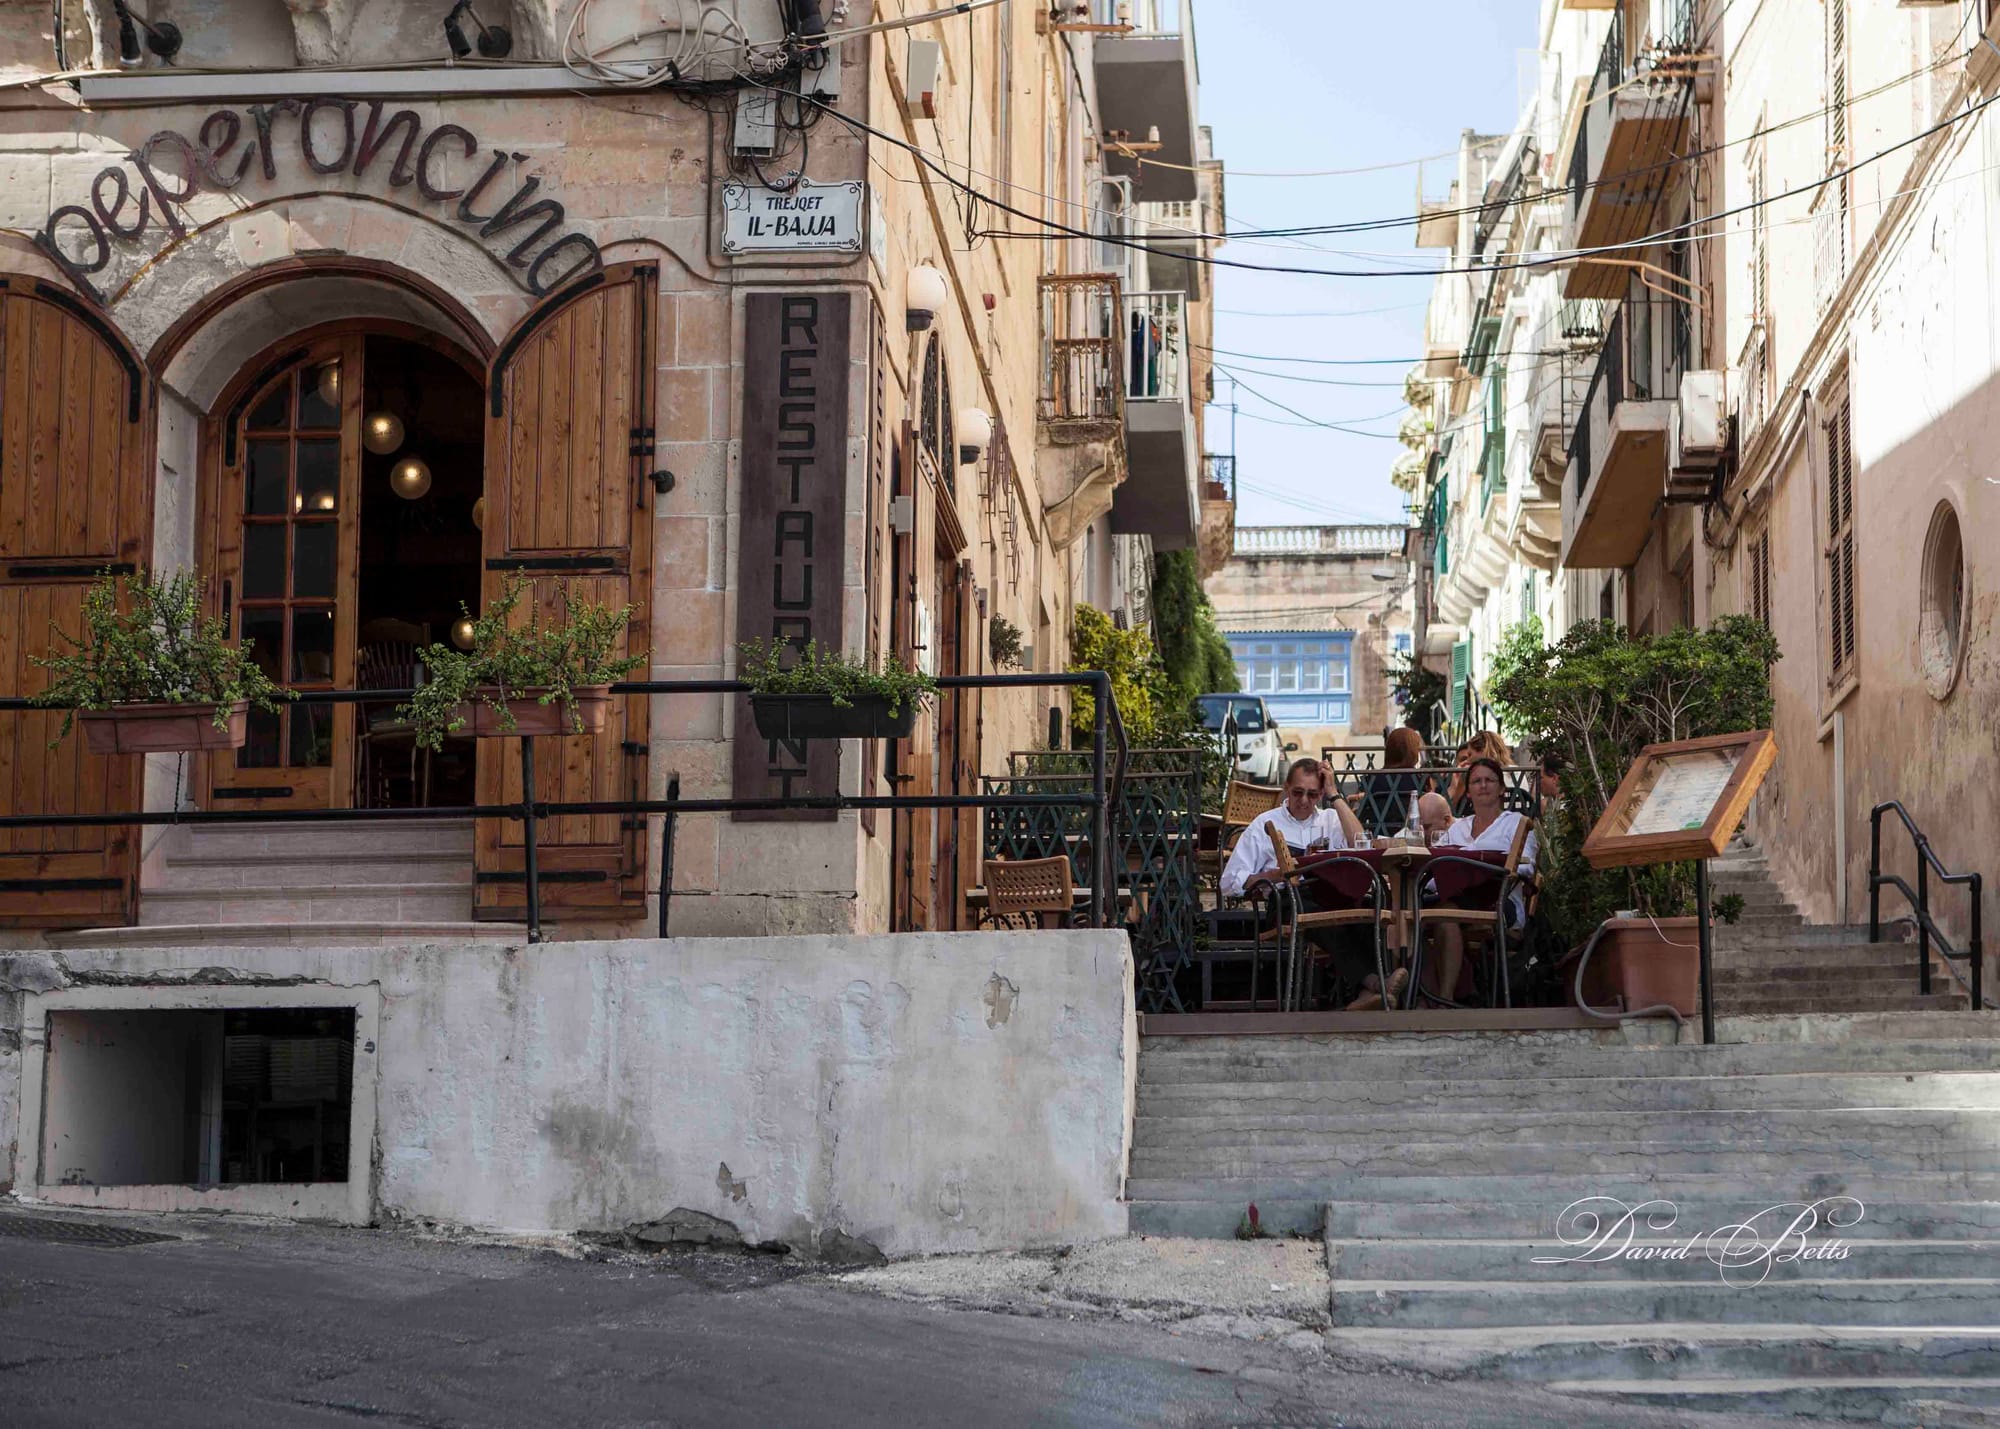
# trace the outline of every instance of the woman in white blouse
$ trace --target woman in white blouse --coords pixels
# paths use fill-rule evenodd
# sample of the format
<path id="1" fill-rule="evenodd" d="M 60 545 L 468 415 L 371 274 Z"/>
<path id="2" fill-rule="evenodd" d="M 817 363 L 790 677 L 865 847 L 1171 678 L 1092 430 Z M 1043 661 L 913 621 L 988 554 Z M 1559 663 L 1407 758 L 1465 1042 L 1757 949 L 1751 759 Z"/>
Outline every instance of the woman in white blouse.
<path id="1" fill-rule="evenodd" d="M 1239 837 L 1220 878 L 1220 891 L 1227 897 L 1262 896 L 1274 880 L 1277 862 L 1266 826 L 1275 826 L 1290 846 L 1301 854 L 1329 848 L 1368 847 L 1370 842 L 1356 815 L 1339 799 L 1326 799 L 1327 772 L 1321 762 L 1308 757 L 1293 762 L 1287 775 L 1283 805 L 1254 818 Z"/>
<path id="2" fill-rule="evenodd" d="M 1470 761 L 1465 775 L 1472 813 L 1453 822 L 1438 843 L 1455 848 L 1511 853 L 1520 839 L 1516 870 L 1523 878 L 1533 875 L 1537 864 L 1538 840 L 1534 827 L 1521 814 L 1504 808 L 1504 774 L 1499 762 L 1483 755 Z M 1453 923 L 1438 926 L 1440 992 L 1449 999 L 1456 988 L 1463 960 L 1463 940 L 1460 928 Z M 1517 885 L 1508 899 L 1508 928 L 1518 928 L 1525 920 L 1525 898 Z M 1504 950 L 1496 950 L 1495 956 L 1504 956 Z M 1434 897 L 1435 887 L 1425 890 Z"/>

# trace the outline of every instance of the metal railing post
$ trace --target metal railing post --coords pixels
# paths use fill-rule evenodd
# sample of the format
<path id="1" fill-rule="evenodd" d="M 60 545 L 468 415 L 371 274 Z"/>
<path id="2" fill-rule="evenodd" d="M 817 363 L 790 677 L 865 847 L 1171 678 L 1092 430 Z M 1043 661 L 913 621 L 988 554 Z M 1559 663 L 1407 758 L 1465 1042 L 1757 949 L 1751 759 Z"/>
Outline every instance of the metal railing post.
<path id="1" fill-rule="evenodd" d="M 1928 909 L 1928 874 L 1929 862 L 1927 845 L 1919 843 L 1917 872 L 1918 884 L 1920 970 L 1920 994 L 1928 996 L 1932 991 L 1930 952 L 1930 919 Z"/>
<path id="2" fill-rule="evenodd" d="M 1882 810 L 1879 806 L 1871 811 L 1871 830 L 1869 876 L 1869 941 L 1872 945 L 1880 941 L 1880 835 Z"/>
<path id="3" fill-rule="evenodd" d="M 670 811 L 663 815 L 658 927 L 657 937 L 665 940 L 669 935 L 669 914 L 673 883 L 674 846 L 677 829 L 677 812 Z M 669 803 L 678 802 L 681 782 L 676 774 L 670 777 L 666 793 Z"/>
<path id="4" fill-rule="evenodd" d="M 1106 734 L 1111 688 L 1108 675 L 1099 671 L 1094 681 L 1093 760 L 1093 842 L 1096 853 L 1092 900 L 1092 926 L 1101 929 L 1109 926 L 1106 911 L 1108 904 L 1108 883 L 1112 867 L 1110 855 L 1110 824 L 1106 766 L 1107 741 Z"/>
<path id="5" fill-rule="evenodd" d="M 1969 944 L 1971 1005 L 1973 1011 L 1983 1010 L 1985 1006 L 1983 995 L 1983 952 L 1982 921 L 1983 879 L 1975 871 L 1968 884 L 1972 897 Z"/>
<path id="6" fill-rule="evenodd" d="M 525 735 L 521 737 L 523 793 L 522 805 L 527 923 L 527 940 L 530 944 L 541 942 L 539 885 L 537 852 L 537 834 L 534 808 L 536 800 L 533 737 Z"/>
<path id="7" fill-rule="evenodd" d="M 1700 988 L 1704 1044 L 1715 1044 L 1715 1020 L 1713 996 L 1711 911 L 1707 859 L 1696 861 L 1696 886 L 1698 929 Z"/>

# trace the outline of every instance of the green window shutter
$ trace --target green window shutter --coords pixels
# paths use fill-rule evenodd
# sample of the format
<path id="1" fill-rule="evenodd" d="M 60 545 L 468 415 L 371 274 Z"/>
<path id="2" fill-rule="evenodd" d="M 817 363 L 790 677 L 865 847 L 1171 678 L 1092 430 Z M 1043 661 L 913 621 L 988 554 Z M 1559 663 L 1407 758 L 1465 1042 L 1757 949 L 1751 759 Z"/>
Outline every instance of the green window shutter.
<path id="1" fill-rule="evenodd" d="M 1450 718 L 1455 723 L 1461 723 L 1465 719 L 1466 698 L 1471 666 L 1471 650 L 1469 640 L 1454 643 L 1451 653 Z"/>

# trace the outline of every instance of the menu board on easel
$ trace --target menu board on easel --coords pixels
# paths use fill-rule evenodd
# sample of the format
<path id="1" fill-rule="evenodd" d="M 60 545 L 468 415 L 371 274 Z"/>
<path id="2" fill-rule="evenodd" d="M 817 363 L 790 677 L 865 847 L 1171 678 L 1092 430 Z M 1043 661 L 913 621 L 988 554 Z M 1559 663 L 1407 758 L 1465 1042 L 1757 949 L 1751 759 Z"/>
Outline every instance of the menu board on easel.
<path id="1" fill-rule="evenodd" d="M 1583 847 L 1584 859 L 1596 869 L 1718 857 L 1736 831 L 1751 799 L 1777 756 L 1774 734 L 1766 730 L 1647 746 L 1634 761 Z"/>

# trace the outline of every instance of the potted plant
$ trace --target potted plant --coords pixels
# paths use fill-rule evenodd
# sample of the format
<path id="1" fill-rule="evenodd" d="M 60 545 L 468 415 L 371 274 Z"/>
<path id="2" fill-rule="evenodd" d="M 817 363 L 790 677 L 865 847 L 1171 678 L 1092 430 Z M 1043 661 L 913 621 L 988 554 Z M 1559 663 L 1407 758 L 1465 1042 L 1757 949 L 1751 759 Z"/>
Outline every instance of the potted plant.
<path id="1" fill-rule="evenodd" d="M 808 640 L 801 648 L 786 642 L 756 640 L 741 644 L 738 677 L 752 685 L 751 702 L 756 728 L 765 738 L 785 740 L 905 737 L 912 731 L 917 710 L 937 691 L 937 680 L 921 671 L 910 669 L 892 654 L 876 669 L 860 657 L 849 657 Z"/>
<path id="2" fill-rule="evenodd" d="M 1610 621 L 1580 623 L 1552 648 L 1535 639 L 1503 641 L 1491 686 L 1494 710 L 1508 727 L 1525 731 L 1537 752 L 1564 756 L 1558 806 L 1542 830 L 1543 907 L 1567 946 L 1580 947 L 1601 924 L 1611 924 L 1586 970 L 1586 996 L 1597 1006 L 1621 998 L 1628 1009 L 1668 1002 L 1687 1016 L 1695 1012 L 1699 961 L 1692 863 L 1595 870 L 1582 858 L 1582 843 L 1602 816 L 1630 762 L 1649 744 L 1767 728 L 1773 715 L 1769 668 L 1780 657 L 1775 641 L 1761 621 L 1728 615 L 1706 629 L 1678 629 L 1636 639 Z"/>
<path id="3" fill-rule="evenodd" d="M 1021 629 L 1003 615 L 994 614 L 989 621 L 989 649 L 994 668 L 998 670 L 1019 669 L 1025 668 L 1025 649 Z"/>
<path id="4" fill-rule="evenodd" d="M 552 736 L 597 732 L 603 728 L 610 701 L 609 684 L 643 664 L 645 655 L 618 655 L 633 609 L 573 600 L 566 584 L 556 587 L 560 619 L 546 620 L 540 604 L 531 603 L 524 622 L 513 619 L 531 583 L 517 575 L 472 623 L 469 650 L 436 642 L 418 654 L 425 678 L 396 716 L 412 725 L 420 747 L 439 750 L 446 735 L 468 728 L 475 737 Z"/>
<path id="5" fill-rule="evenodd" d="M 203 615 L 204 582 L 185 571 L 160 580 L 141 572 L 127 576 L 106 572 L 85 594 L 80 638 L 51 623 L 60 645 L 51 655 L 30 657 L 50 674 L 49 684 L 33 697 L 35 703 L 69 710 L 56 739 L 66 736 L 80 714 L 88 747 L 100 755 L 241 748 L 246 739 L 248 706 L 275 711 L 280 692 L 252 658 L 252 643 L 228 644 L 224 621 Z"/>

